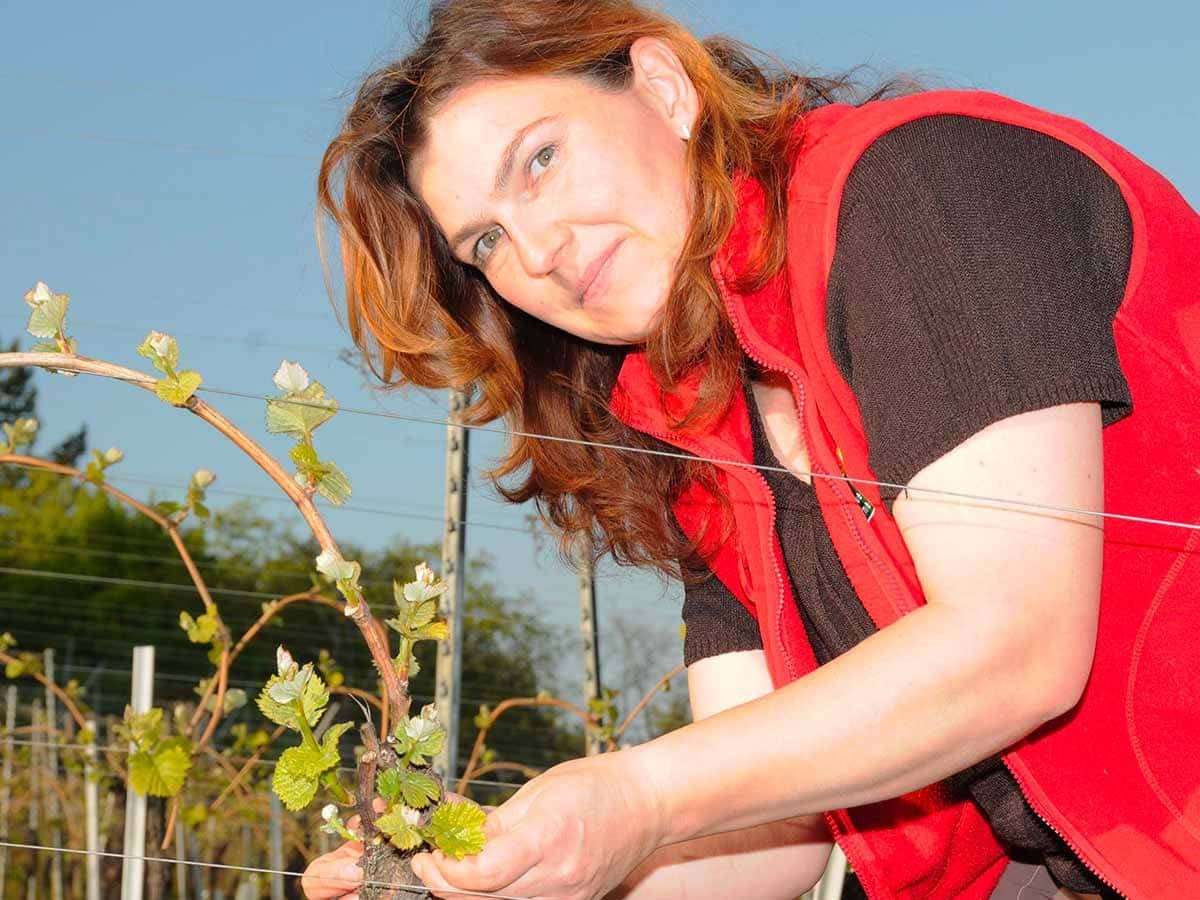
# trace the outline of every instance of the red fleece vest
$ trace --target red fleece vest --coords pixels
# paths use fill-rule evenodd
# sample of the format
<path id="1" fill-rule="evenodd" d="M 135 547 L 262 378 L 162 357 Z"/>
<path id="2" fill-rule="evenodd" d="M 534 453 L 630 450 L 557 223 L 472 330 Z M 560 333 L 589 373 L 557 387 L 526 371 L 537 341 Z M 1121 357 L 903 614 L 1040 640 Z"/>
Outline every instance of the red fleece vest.
<path id="1" fill-rule="evenodd" d="M 825 523 L 856 593 L 877 626 L 883 628 L 925 602 L 911 558 L 874 485 L 857 401 L 831 356 L 825 328 L 826 285 L 836 246 L 839 203 L 850 169 L 874 140 L 892 128 L 930 114 L 966 115 L 1030 128 L 1065 142 L 1090 157 L 1118 183 L 1133 218 L 1133 245 L 1127 289 L 1114 323 L 1117 351 L 1133 397 L 1133 414 L 1104 430 L 1105 509 L 1115 513 L 1200 524 L 1200 218 L 1164 178 L 1126 151 L 1080 123 L 988 93 L 937 91 L 855 107 L 834 105 L 805 116 L 803 146 L 794 162 L 789 188 L 787 267 L 757 294 L 740 294 L 733 288 L 763 221 L 762 191 L 751 180 L 739 180 L 740 218 L 711 267 L 746 355 L 790 376 L 814 473 L 847 474 L 876 509 L 870 521 L 845 480 L 813 479 Z M 1200 640 L 1200 531 L 1108 518 L 1096 656 L 1087 686 L 1077 707 L 1018 742 L 1002 756 L 1032 807 L 1102 879 L 1130 898 L 1200 898 Z M 827 814 L 831 828 L 871 898 L 987 898 L 1008 861 L 978 809 L 936 784 L 892 800 Z M 743 465 L 721 465 L 718 478 L 735 516 L 734 537 L 707 558 L 717 576 L 758 620 L 772 677 L 778 687 L 815 668 L 774 531 L 774 502 L 762 476 Z M 745 399 L 737 391 L 725 416 L 706 434 L 674 432 L 667 423 L 695 396 L 685 388 L 666 408 L 642 353 L 630 353 L 612 395 L 612 409 L 626 423 L 698 455 L 745 464 L 753 458 Z M 692 485 L 674 506 L 685 532 L 694 537 L 719 509 L 713 496 Z"/>

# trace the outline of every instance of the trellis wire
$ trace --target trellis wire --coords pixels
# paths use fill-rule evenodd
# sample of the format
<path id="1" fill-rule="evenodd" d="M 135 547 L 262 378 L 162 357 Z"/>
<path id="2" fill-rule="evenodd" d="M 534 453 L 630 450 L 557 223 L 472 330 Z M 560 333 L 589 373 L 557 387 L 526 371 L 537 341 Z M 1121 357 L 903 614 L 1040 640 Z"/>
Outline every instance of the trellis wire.
<path id="1" fill-rule="evenodd" d="M 996 506 L 1027 509 L 1042 512 L 1062 513 L 1200 531 L 1200 523 L 1188 523 L 1167 519 L 984 495 L 935 488 L 919 487 L 861 477 L 792 469 L 743 461 L 687 454 L 682 452 L 633 447 L 605 442 L 598 442 L 487 425 L 471 425 L 451 422 L 441 418 L 339 406 L 338 411 L 380 418 L 446 427 L 455 424 L 470 430 L 513 437 L 520 437 L 691 461 L 731 466 L 766 472 L 776 472 L 855 484 L 866 484 L 907 493 L 916 493 L 983 503 Z M 325 409 L 328 405 L 289 398 L 281 398 L 202 385 L 199 392 L 265 402 L 269 401 Z M 150 375 L 139 379 L 117 376 L 103 376 L 115 380 L 143 384 L 154 383 Z"/>
<path id="2" fill-rule="evenodd" d="M 12 738 L 11 742 L 13 746 L 34 747 L 55 747 L 59 749 L 73 749 L 87 751 L 94 749 L 98 752 L 125 754 L 136 752 L 120 745 L 93 745 L 73 743 L 43 742 Z M 519 784 L 482 779 L 468 779 L 467 783 L 471 785 L 488 787 L 519 788 Z M 253 762 L 255 766 L 272 768 L 276 767 L 276 761 L 261 759 Z M 353 767 L 339 766 L 337 771 L 346 772 L 352 772 L 356 771 Z"/>
<path id="3" fill-rule="evenodd" d="M 594 447 L 691 461 L 733 466 L 761 471 L 777 472 L 856 484 L 865 484 L 912 493 L 919 493 L 1004 506 L 1025 508 L 1039 511 L 1083 515 L 1200 531 L 1200 523 L 1186 523 L 1173 520 L 1029 501 L 1001 498 L 964 492 L 912 486 L 885 481 L 757 464 L 750 462 L 692 455 L 680 452 L 650 449 L 550 435 L 486 425 L 463 425 L 461 427 L 481 432 Z M 439 418 L 339 406 L 339 411 L 402 421 L 442 426 L 454 424 Z M 321 404 L 291 399 L 271 398 L 258 394 L 201 386 L 199 391 L 228 396 L 322 408 Z"/>
<path id="4" fill-rule="evenodd" d="M 300 878 L 306 873 L 288 870 L 235 865 L 186 859 L 116 853 L 109 851 L 90 851 L 83 849 L 0 841 L 0 846 L 12 849 L 21 849 L 39 852 L 67 853 L 89 856 L 93 855 L 101 857 L 188 866 Z M 432 890 L 424 885 L 371 881 L 363 881 L 363 886 L 380 887 L 391 890 L 404 890 L 421 892 L 432 896 Z M 447 888 L 438 888 L 439 892 L 481 897 L 497 898 L 501 900 L 525 900 L 527 899 L 508 894 Z M 326 879 L 334 881 L 341 879 Z"/>

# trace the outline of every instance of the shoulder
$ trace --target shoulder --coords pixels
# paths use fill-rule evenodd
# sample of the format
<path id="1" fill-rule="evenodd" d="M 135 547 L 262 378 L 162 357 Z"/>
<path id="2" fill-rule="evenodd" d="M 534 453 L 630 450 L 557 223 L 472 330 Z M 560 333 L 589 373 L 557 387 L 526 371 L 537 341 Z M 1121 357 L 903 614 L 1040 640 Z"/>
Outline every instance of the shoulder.
<path id="1" fill-rule="evenodd" d="M 892 207 L 914 198 L 936 199 L 939 211 L 971 211 L 981 214 L 1028 209 L 1032 214 L 1051 205 L 1051 201 L 1070 201 L 1073 207 L 1089 206 L 1102 213 L 1124 205 L 1118 186 L 1098 164 L 1076 147 L 1036 128 L 964 114 L 939 113 L 922 116 L 885 131 L 869 144 L 850 170 L 842 196 L 841 213 L 858 204 Z M 981 198 L 994 198 L 996 206 L 979 208 Z"/>

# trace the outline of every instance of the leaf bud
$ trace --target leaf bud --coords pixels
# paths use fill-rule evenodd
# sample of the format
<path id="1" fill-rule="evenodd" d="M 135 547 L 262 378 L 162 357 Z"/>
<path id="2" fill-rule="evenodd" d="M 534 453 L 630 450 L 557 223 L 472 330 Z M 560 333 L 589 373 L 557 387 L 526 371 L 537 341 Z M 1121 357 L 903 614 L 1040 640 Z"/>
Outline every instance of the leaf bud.
<path id="1" fill-rule="evenodd" d="M 196 470 L 192 477 L 192 481 L 195 486 L 200 489 L 205 489 L 213 483 L 216 479 L 215 474 L 209 470 L 201 468 Z"/>
<path id="2" fill-rule="evenodd" d="M 283 360 L 273 377 L 273 382 L 279 390 L 289 393 L 298 393 L 307 389 L 310 382 L 309 374 L 302 366 L 296 363 Z"/>
<path id="3" fill-rule="evenodd" d="M 280 644 L 277 649 L 277 672 L 280 677 L 285 678 L 289 678 L 294 675 L 298 668 L 297 664 L 291 654 Z"/>
<path id="4" fill-rule="evenodd" d="M 122 461 L 124 456 L 123 451 L 116 447 L 110 447 L 104 454 L 103 458 L 106 465 L 113 465 Z"/>
<path id="5" fill-rule="evenodd" d="M 168 335 L 164 333 L 156 331 L 152 331 L 147 339 L 148 346 L 160 357 L 166 357 L 169 353 L 174 339 Z"/>
<path id="6" fill-rule="evenodd" d="M 24 296 L 24 300 L 30 307 L 35 309 L 42 304 L 52 299 L 53 295 L 45 282 L 38 281 L 33 289 L 27 292 Z"/>
<path id="7" fill-rule="evenodd" d="M 437 577 L 433 570 L 423 561 L 415 566 L 415 571 L 416 577 L 419 582 L 425 585 L 432 585 L 435 581 Z"/>

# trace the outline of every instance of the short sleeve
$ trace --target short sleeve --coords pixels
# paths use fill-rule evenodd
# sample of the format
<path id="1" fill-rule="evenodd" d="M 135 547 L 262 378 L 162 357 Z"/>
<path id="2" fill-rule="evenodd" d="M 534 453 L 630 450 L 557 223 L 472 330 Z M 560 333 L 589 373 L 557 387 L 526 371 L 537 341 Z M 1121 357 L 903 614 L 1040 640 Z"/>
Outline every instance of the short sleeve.
<path id="1" fill-rule="evenodd" d="M 730 652 L 761 649 L 763 645 L 757 621 L 724 584 L 715 575 L 711 575 L 694 585 L 685 583 L 682 616 L 685 627 L 684 644 L 684 662 L 688 667 L 698 660 Z"/>
<path id="2" fill-rule="evenodd" d="M 1111 324 L 1125 292 L 1132 238 L 1130 214 L 1116 183 L 1082 152 L 1049 136 L 1017 126 L 963 116 L 941 115 L 919 119 L 889 131 L 870 146 L 851 171 L 839 213 L 838 240 L 827 293 L 827 322 L 831 353 L 859 401 L 873 470 L 881 480 L 900 484 L 988 424 L 1015 414 L 1069 402 L 1098 401 L 1106 426 L 1129 414 L 1133 404 L 1115 347 Z M 889 503 L 897 491 L 883 491 Z"/>

